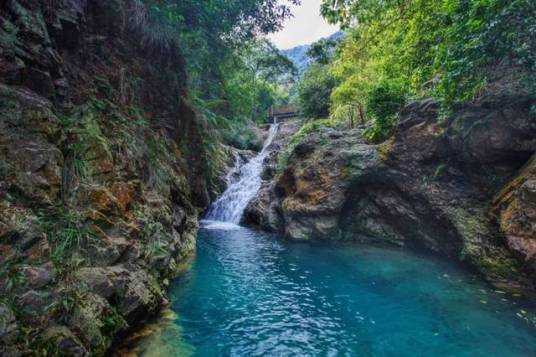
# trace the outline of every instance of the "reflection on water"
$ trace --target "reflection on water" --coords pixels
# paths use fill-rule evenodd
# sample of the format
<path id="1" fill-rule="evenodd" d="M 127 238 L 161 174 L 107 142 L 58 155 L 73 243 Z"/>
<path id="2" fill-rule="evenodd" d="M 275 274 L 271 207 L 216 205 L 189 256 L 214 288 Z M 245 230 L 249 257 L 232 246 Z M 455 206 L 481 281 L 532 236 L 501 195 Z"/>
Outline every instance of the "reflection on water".
<path id="1" fill-rule="evenodd" d="M 243 228 L 230 230 L 201 230 L 198 242 L 198 250 L 191 269 L 171 285 L 171 309 L 177 314 L 162 320 L 152 335 L 136 346 L 136 353 L 145 356 L 357 356 L 536 356 L 536 333 L 530 320 L 534 318 L 531 310 L 501 292 L 493 291 L 474 277 L 444 261 L 403 251 L 350 245 L 338 246 L 320 246 L 287 243 L 264 234 Z"/>

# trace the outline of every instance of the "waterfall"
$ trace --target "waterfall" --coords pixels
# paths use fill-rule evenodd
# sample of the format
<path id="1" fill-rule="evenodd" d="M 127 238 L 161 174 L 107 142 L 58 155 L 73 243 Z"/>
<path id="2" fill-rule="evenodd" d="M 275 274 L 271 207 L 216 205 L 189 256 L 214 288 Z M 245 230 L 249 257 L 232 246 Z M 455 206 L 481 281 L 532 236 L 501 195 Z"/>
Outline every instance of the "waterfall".
<path id="1" fill-rule="evenodd" d="M 261 175 L 263 168 L 263 162 L 269 153 L 268 149 L 278 131 L 279 124 L 275 123 L 270 125 L 269 134 L 260 153 L 243 165 L 238 157 L 233 173 L 238 173 L 238 175 L 231 174 L 227 176 L 228 186 L 221 196 L 211 205 L 206 216 L 206 220 L 215 221 L 226 222 L 238 224 L 248 203 L 252 200 L 261 187 Z"/>

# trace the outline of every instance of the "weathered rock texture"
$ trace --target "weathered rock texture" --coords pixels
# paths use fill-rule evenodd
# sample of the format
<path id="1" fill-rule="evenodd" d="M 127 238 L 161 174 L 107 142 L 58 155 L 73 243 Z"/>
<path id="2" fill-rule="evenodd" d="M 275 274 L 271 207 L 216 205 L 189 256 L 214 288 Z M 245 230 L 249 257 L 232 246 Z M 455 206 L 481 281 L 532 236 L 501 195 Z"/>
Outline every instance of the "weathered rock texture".
<path id="1" fill-rule="evenodd" d="M 495 285 L 528 291 L 534 289 L 535 277 L 536 234 L 535 159 L 529 160 L 536 150 L 536 120 L 530 112 L 531 99 L 523 97 L 485 98 L 477 104 L 460 108 L 453 113 L 450 119 L 440 123 L 438 106 L 432 99 L 414 103 L 404 109 L 395 136 L 389 141 L 379 145 L 366 144 L 359 129 L 343 130 L 324 128 L 310 135 L 295 148 L 285 171 L 278 177 L 272 189 L 262 191 L 250 206 L 259 208 L 249 211 L 248 220 L 260 224 L 263 228 L 280 231 L 288 238 L 296 240 L 323 239 L 360 241 L 422 247 L 465 262 L 481 271 Z M 267 205 L 269 196 L 275 201 Z"/>
<path id="2" fill-rule="evenodd" d="M 523 169 L 501 191 L 496 197 L 494 201 L 494 213 L 498 218 L 501 231 L 504 235 L 509 248 L 532 270 L 536 272 L 536 158 L 534 155 Z"/>
<path id="3" fill-rule="evenodd" d="M 7 0 L 0 3 L 0 355 L 38 354 L 79 356 L 104 354 L 117 334 L 154 313 L 165 300 L 166 279 L 172 276 L 194 246 L 198 212 L 207 205 L 206 165 L 198 118 L 188 103 L 183 61 L 178 47 L 173 41 L 158 37 L 139 2 L 132 0 Z"/>

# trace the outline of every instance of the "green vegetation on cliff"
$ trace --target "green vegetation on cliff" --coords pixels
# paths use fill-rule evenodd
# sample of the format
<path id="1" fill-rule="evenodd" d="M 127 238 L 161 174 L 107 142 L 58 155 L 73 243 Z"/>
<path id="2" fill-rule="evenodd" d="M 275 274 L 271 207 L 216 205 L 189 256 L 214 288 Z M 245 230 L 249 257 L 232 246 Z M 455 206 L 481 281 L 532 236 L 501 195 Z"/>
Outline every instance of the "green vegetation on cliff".
<path id="1" fill-rule="evenodd" d="M 487 93 L 536 95 L 534 81 L 536 70 L 536 2 L 529 0 L 389 0 L 385 1 L 351 0 L 324 0 L 321 10 L 323 15 L 331 22 L 341 24 L 348 34 L 338 47 L 326 68 L 340 83 L 331 91 L 330 113 L 331 119 L 338 120 L 358 116 L 368 119 L 375 125 L 366 135 L 373 141 L 382 141 L 391 134 L 398 111 L 406 101 L 432 96 L 439 99 L 444 110 L 478 98 Z M 319 83 L 327 75 L 323 72 L 317 75 Z M 309 79 L 301 84 L 306 87 L 315 80 Z M 309 76 L 314 75 L 315 71 L 311 69 Z"/>
<path id="2" fill-rule="evenodd" d="M 179 41 L 184 56 L 186 60 L 189 89 L 198 110 L 204 114 L 212 131 L 211 141 L 222 139 L 229 144 L 240 148 L 254 149 L 259 147 L 249 126 L 252 123 L 265 121 L 270 106 L 286 103 L 288 99 L 288 91 L 295 69 L 291 62 L 285 57 L 268 41 L 259 39 L 259 36 L 281 29 L 282 21 L 291 15 L 289 7 L 274 0 L 206 1 L 144 0 L 151 11 L 152 21 L 159 24 L 158 32 Z M 287 3 L 298 3 L 294 0 Z"/>

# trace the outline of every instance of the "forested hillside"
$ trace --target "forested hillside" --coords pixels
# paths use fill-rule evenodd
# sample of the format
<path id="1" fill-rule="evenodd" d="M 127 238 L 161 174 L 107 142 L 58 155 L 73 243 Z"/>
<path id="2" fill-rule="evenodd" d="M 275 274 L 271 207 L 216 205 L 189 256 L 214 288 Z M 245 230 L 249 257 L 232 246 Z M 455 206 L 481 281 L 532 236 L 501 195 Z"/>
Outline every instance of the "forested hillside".
<path id="1" fill-rule="evenodd" d="M 440 101 L 444 118 L 457 104 L 470 102 L 491 94 L 503 95 L 510 94 L 535 96 L 534 80 L 536 71 L 536 24 L 534 20 L 536 4 L 529 0 L 504 1 L 500 0 L 487 1 L 451 0 L 439 1 L 419 0 L 389 1 L 325 0 L 321 9 L 322 13 L 330 22 L 340 24 L 348 35 L 337 48 L 328 63 L 316 63 L 305 76 L 302 92 L 306 92 L 309 85 L 328 88 L 331 95 L 323 99 L 330 108 L 329 117 L 333 120 L 353 118 L 374 123 L 365 135 L 372 141 L 380 142 L 391 135 L 396 123 L 396 114 L 406 104 L 418 98 L 435 97 Z M 304 94 L 302 104 L 307 105 L 319 99 Z M 325 111 L 307 113 L 310 117 L 325 117 Z"/>
<path id="2" fill-rule="evenodd" d="M 313 59 L 308 53 L 310 48 L 316 44 L 304 44 L 288 49 L 280 51 L 283 55 L 290 59 L 296 68 L 300 77 L 304 73 L 310 64 Z M 325 42 L 335 42 L 344 37 L 344 32 L 339 31 L 324 39 L 320 39 L 318 42 L 322 43 Z"/>

